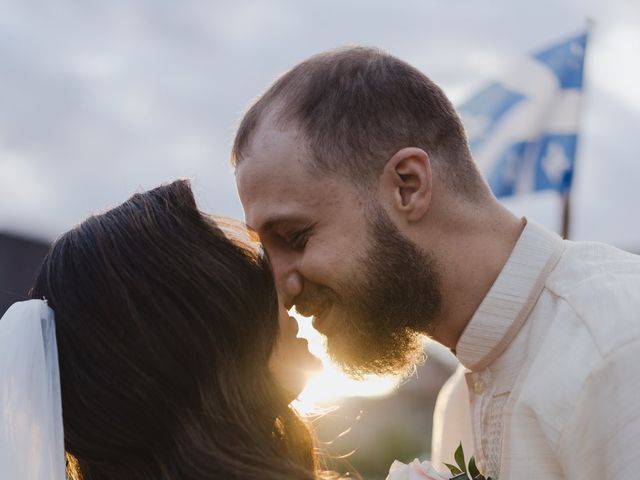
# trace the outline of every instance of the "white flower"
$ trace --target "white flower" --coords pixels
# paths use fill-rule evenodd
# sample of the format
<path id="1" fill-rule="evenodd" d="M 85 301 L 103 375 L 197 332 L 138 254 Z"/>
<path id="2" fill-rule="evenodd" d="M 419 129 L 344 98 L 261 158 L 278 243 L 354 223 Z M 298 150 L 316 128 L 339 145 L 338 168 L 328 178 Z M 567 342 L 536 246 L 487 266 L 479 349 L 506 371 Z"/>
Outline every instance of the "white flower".
<path id="1" fill-rule="evenodd" d="M 425 461 L 421 463 L 418 459 L 416 459 L 408 465 L 397 461 L 392 464 L 386 480 L 449 480 L 449 476 L 440 473 L 432 466 L 431 462 Z"/>

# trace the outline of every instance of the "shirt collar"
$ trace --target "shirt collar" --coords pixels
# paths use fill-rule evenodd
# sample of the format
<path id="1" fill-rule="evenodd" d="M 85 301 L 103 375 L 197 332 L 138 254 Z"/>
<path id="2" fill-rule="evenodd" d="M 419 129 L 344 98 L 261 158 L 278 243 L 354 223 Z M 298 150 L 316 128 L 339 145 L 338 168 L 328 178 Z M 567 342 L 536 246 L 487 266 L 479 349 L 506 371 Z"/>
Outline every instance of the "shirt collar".
<path id="1" fill-rule="evenodd" d="M 511 254 L 491 288 L 463 332 L 456 346 L 455 353 L 460 362 L 467 368 L 473 371 L 484 369 L 503 353 L 524 323 L 543 289 L 546 279 L 557 263 L 564 247 L 562 239 L 557 235 L 536 224 L 525 220 L 526 224 Z"/>

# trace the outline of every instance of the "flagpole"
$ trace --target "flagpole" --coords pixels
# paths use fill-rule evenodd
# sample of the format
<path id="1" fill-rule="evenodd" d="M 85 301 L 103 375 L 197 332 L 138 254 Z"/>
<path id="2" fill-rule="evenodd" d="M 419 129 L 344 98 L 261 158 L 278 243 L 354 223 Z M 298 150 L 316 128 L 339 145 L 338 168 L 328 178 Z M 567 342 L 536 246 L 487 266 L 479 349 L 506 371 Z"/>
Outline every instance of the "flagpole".
<path id="1" fill-rule="evenodd" d="M 569 239 L 570 227 L 570 219 L 571 221 L 570 215 L 571 211 L 570 204 L 570 193 L 571 189 L 567 189 L 563 194 L 563 204 L 562 227 L 562 237 L 565 239 Z"/>
<path id="2" fill-rule="evenodd" d="M 571 222 L 571 184 L 564 193 L 562 193 L 563 212 L 562 213 L 562 237 L 565 239 L 569 239 Z M 589 40 L 591 37 L 596 24 L 593 18 L 588 17 L 586 23 L 586 29 Z M 583 62 L 583 78 L 587 76 L 585 74 L 586 66 L 586 50 Z M 577 150 L 574 157 L 574 171 L 577 157 Z M 578 146 L 575 147 L 578 151 Z"/>

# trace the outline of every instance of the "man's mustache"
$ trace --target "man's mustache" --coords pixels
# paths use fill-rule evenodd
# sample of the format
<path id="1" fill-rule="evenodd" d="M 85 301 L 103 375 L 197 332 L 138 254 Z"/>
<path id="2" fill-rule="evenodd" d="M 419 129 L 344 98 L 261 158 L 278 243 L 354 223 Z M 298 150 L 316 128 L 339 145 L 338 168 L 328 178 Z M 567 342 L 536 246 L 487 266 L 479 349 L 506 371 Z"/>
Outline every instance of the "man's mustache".
<path id="1" fill-rule="evenodd" d="M 298 313 L 306 317 L 310 317 L 319 314 L 329 306 L 336 301 L 336 295 L 330 288 L 321 286 L 315 286 L 311 288 L 305 288 L 302 293 L 295 297 L 293 304 L 295 306 Z"/>

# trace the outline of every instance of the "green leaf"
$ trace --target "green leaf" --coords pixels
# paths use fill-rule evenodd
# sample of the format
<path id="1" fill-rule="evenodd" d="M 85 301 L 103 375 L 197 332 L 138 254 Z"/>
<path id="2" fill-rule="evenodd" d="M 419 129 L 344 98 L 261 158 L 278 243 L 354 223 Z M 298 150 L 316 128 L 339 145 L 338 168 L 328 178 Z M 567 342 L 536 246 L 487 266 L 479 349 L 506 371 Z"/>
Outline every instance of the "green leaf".
<path id="1" fill-rule="evenodd" d="M 446 463 L 443 464 L 450 470 L 450 471 L 453 476 L 458 475 L 462 473 L 465 473 L 460 470 L 460 469 L 453 465 Z"/>
<path id="2" fill-rule="evenodd" d="M 472 456 L 469 462 L 468 469 L 468 473 L 470 474 L 471 478 L 475 480 L 480 474 L 480 473 L 476 465 L 475 459 L 476 458 Z M 484 478 L 480 479 L 484 480 Z"/>
<path id="3" fill-rule="evenodd" d="M 458 466 L 462 472 L 467 472 L 466 463 L 465 461 L 463 448 L 461 443 L 460 443 L 454 454 L 454 458 Z"/>
<path id="4" fill-rule="evenodd" d="M 467 473 L 463 472 L 455 476 L 448 480 L 469 480 Z"/>

